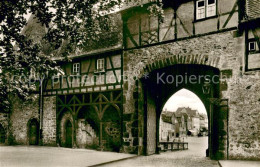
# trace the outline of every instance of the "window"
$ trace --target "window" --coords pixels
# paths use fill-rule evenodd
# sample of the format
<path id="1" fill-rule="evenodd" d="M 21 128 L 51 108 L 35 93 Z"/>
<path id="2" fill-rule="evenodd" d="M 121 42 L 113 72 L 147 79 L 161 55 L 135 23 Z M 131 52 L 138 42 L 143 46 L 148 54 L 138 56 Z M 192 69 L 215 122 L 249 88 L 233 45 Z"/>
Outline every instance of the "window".
<path id="1" fill-rule="evenodd" d="M 260 55 L 259 44 L 257 40 L 257 38 L 249 38 L 250 39 L 246 40 L 246 52 L 247 52 L 245 56 L 246 60 L 245 65 L 245 71 L 259 70 L 260 68 Z M 254 35 L 252 32 L 251 35 Z M 248 34 L 247 33 L 247 37 L 248 39 Z"/>
<path id="2" fill-rule="evenodd" d="M 207 0 L 207 17 L 215 16 L 216 14 L 216 5 L 215 0 Z"/>
<path id="3" fill-rule="evenodd" d="M 197 19 L 200 19 L 205 18 L 205 1 L 203 0 L 201 1 L 197 1 Z"/>
<path id="4" fill-rule="evenodd" d="M 99 72 L 103 72 L 105 69 L 105 62 L 104 58 L 100 59 L 97 59 L 97 71 Z"/>
<path id="5" fill-rule="evenodd" d="M 80 73 L 80 63 L 73 63 L 73 73 Z"/>
<path id="6" fill-rule="evenodd" d="M 199 0 L 197 1 L 196 2 L 196 18 L 197 20 L 202 19 L 208 17 L 215 16 L 216 14 L 216 0 Z"/>
<path id="7" fill-rule="evenodd" d="M 253 42 L 249 42 L 248 49 L 249 47 L 249 51 L 256 51 L 256 41 L 251 41 Z"/>

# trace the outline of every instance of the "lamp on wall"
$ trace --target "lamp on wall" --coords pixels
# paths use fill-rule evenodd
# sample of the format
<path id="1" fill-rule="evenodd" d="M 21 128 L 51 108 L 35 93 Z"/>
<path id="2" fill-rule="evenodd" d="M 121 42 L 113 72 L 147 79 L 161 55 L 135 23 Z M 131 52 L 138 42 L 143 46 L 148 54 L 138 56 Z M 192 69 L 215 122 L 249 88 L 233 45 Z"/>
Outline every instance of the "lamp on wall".
<path id="1" fill-rule="evenodd" d="M 203 94 L 207 95 L 210 94 L 211 87 L 210 80 L 206 78 L 202 87 Z"/>
<path id="2" fill-rule="evenodd" d="M 202 90 L 204 95 L 209 95 L 211 91 L 211 87 L 210 80 L 206 78 L 204 81 L 204 82 L 202 86 Z M 209 157 L 209 155 L 213 154 L 209 152 L 212 151 L 208 148 L 206 151 L 206 157 Z M 212 116 L 212 113 L 211 115 L 212 108 L 210 108 L 209 115 L 210 113 L 209 118 L 213 117 Z M 208 127 L 210 127 L 208 131 L 208 135 L 210 136 L 211 132 L 211 126 Z M 211 137 L 209 137 L 209 145 L 211 142 Z"/>

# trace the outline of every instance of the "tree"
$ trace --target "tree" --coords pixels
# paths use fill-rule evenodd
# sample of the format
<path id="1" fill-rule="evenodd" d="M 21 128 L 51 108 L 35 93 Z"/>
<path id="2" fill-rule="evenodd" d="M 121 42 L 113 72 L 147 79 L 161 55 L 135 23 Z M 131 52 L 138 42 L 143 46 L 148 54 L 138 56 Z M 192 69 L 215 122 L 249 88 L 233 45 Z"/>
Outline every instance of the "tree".
<path id="1" fill-rule="evenodd" d="M 108 14 L 114 12 L 122 6 L 123 2 L 122 0 L 1 0 L 0 3 L 0 96 L 0 106 L 8 106 L 8 94 L 17 94 L 25 98 L 29 95 L 31 91 L 36 90 L 36 86 L 28 83 L 30 74 L 32 69 L 38 73 L 41 77 L 62 71 L 56 65 L 56 62 L 53 57 L 62 56 L 66 59 L 68 55 L 79 53 L 86 45 L 86 41 L 91 40 L 93 41 L 98 40 L 101 31 L 113 31 L 111 30 L 117 26 L 111 26 L 113 21 Z M 37 18 L 40 23 L 46 30 L 45 34 L 40 35 L 37 40 L 36 39 L 26 35 L 22 30 L 26 23 L 26 14 L 32 13 Z M 154 14 L 161 13 L 159 2 L 148 8 Z M 21 76 L 21 75 L 25 76 L 23 81 L 22 79 L 17 80 L 14 76 Z M 134 1 L 140 2 L 143 0 L 135 0 Z"/>

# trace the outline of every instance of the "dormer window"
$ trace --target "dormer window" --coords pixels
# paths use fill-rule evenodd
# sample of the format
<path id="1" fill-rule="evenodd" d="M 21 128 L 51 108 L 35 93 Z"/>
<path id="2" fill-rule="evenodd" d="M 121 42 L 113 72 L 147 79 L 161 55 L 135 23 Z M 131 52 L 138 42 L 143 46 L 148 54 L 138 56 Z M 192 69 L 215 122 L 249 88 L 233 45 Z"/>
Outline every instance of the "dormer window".
<path id="1" fill-rule="evenodd" d="M 80 73 L 80 63 L 73 63 L 73 71 L 71 72 L 76 73 Z"/>
<path id="2" fill-rule="evenodd" d="M 197 20 L 209 17 L 217 15 L 216 14 L 216 0 L 197 0 L 196 3 L 196 18 Z"/>
<path id="3" fill-rule="evenodd" d="M 97 65 L 96 66 L 97 72 L 104 72 L 105 70 L 105 59 L 103 58 L 99 59 L 97 59 Z"/>

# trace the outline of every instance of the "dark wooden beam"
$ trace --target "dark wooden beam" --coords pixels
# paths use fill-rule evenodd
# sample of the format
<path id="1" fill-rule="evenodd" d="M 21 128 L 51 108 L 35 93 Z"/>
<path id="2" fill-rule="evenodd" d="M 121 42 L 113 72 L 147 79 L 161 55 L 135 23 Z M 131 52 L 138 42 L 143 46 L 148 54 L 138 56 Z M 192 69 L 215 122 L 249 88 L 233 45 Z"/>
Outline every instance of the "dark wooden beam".
<path id="1" fill-rule="evenodd" d="M 177 14 L 177 13 L 176 11 L 176 16 L 180 21 L 180 23 L 185 31 L 190 37 L 191 35 L 191 33 L 187 30 L 186 26 L 185 26 L 180 18 Z"/>
<path id="2" fill-rule="evenodd" d="M 236 0 L 235 4 L 234 4 L 230 14 L 229 15 L 222 28 L 225 28 L 228 23 L 232 17 L 236 10 L 237 5 L 238 7 L 237 1 L 239 0 Z"/>
<path id="3" fill-rule="evenodd" d="M 118 81 L 118 77 L 117 79 L 116 73 L 114 69 L 114 66 L 112 61 L 111 56 L 109 56 L 109 60 L 112 68 L 113 69 L 113 73 L 116 79 L 116 83 L 118 84 L 119 82 Z"/>

